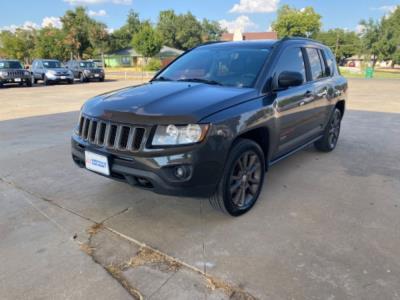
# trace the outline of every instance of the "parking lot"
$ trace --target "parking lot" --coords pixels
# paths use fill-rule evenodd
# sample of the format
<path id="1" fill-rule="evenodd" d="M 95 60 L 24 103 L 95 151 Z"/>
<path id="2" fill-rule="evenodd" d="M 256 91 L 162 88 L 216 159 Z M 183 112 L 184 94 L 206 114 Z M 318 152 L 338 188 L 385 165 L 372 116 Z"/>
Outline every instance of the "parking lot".
<path id="1" fill-rule="evenodd" d="M 241 218 L 231 218 L 213 210 L 206 199 L 177 198 L 158 195 L 101 177 L 76 167 L 71 160 L 69 136 L 78 118 L 78 112 L 83 102 L 91 96 L 138 83 L 129 81 L 107 81 L 103 83 L 25 87 L 11 87 L 0 90 L 0 281 L 0 299 L 39 299 L 43 298 L 102 299 L 237 299 L 400 299 L 400 80 L 349 80 L 350 94 L 339 143 L 335 151 L 327 154 L 309 148 L 272 167 L 266 177 L 266 185 L 255 208 Z"/>

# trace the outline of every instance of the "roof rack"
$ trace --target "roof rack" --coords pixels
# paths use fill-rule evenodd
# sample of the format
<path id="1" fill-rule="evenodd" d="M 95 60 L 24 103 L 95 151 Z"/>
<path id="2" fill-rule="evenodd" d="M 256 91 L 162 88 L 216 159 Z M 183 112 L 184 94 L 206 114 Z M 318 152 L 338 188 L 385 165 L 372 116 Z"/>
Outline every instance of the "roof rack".
<path id="1" fill-rule="evenodd" d="M 321 44 L 322 43 L 313 39 L 302 37 L 285 37 L 280 40 L 282 42 L 290 40 L 300 40 L 313 42 Z"/>

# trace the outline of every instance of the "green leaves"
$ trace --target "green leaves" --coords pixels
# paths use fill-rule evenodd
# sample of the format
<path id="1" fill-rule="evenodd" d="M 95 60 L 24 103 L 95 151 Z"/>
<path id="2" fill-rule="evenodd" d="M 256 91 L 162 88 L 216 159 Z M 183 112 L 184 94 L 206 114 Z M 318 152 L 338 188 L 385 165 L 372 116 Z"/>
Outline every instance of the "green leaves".
<path id="1" fill-rule="evenodd" d="M 307 7 L 300 10 L 293 8 L 288 5 L 283 5 L 278 11 L 277 16 L 277 20 L 272 23 L 272 29 L 277 32 L 279 37 L 281 38 L 289 36 L 307 37 L 312 38 L 316 36 L 320 29 L 321 25 L 321 16 L 315 12 L 312 7 Z"/>
<path id="2" fill-rule="evenodd" d="M 152 28 L 152 26 L 148 22 L 144 22 L 138 32 L 138 33 L 133 36 L 132 43 L 133 47 L 137 52 L 141 54 L 146 58 L 152 57 L 159 53 L 163 45 L 162 37 L 159 32 Z"/>

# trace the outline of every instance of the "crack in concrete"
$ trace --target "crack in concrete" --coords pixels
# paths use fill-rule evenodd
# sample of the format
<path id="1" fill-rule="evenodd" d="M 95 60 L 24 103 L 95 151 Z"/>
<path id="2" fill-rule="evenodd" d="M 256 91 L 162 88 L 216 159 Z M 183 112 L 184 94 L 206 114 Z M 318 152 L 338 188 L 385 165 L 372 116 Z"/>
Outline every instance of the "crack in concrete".
<path id="1" fill-rule="evenodd" d="M 207 287 L 212 290 L 217 289 L 221 289 L 232 299 L 257 299 L 239 287 L 234 286 L 224 281 L 207 274 L 205 256 L 206 256 L 205 247 L 204 236 L 202 233 L 203 257 L 204 261 L 203 266 L 203 270 L 182 261 L 145 244 L 135 239 L 117 231 L 110 227 L 104 225 L 104 222 L 114 217 L 122 214 L 128 211 L 129 207 L 107 218 L 100 223 L 78 213 L 57 203 L 52 199 L 47 198 L 36 193 L 26 190 L 23 188 L 12 182 L 0 177 L 0 181 L 12 187 L 36 198 L 51 204 L 61 209 L 77 216 L 92 223 L 95 229 L 91 231 L 88 231 L 89 237 L 87 243 L 77 242 L 85 253 L 92 257 L 92 260 L 103 268 L 126 289 L 129 294 L 136 299 L 143 299 L 143 298 L 139 291 L 130 285 L 121 273 L 120 268 L 111 270 L 109 266 L 104 266 L 93 257 L 93 252 L 90 246 L 92 237 L 101 229 L 105 229 L 116 235 L 137 245 L 142 248 L 147 249 L 162 256 L 168 261 L 178 264 L 185 267 L 190 270 L 203 276 L 208 283 Z M 32 206 L 59 228 L 63 231 L 67 232 L 65 228 L 31 203 Z M 202 230 L 204 230 L 203 217 L 203 208 L 201 203 L 200 205 L 200 216 L 202 224 Z M 173 276 L 170 276 L 157 290 L 167 283 Z M 85 251 L 86 247 L 90 251 Z"/>

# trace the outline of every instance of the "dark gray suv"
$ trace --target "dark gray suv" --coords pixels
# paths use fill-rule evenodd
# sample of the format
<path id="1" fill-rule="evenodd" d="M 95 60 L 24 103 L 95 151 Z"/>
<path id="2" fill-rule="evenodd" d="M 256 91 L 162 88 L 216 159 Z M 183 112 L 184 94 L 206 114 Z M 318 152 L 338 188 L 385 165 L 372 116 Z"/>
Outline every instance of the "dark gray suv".
<path id="1" fill-rule="evenodd" d="M 74 77 L 72 72 L 61 65 L 60 61 L 51 59 L 37 59 L 33 61 L 31 69 L 32 74 L 34 83 L 37 83 L 38 80 L 42 80 L 46 86 L 52 83 L 66 82 L 70 84 L 74 84 Z"/>
<path id="2" fill-rule="evenodd" d="M 3 87 L 4 84 L 17 84 L 21 85 L 25 84 L 29 87 L 33 86 L 32 85 L 31 73 L 23 68 L 23 66 L 20 61 L 16 60 L 0 60 L 0 87 Z"/>
<path id="3" fill-rule="evenodd" d="M 148 83 L 100 95 L 86 102 L 81 109 L 80 116 L 72 137 L 72 157 L 77 165 L 102 175 L 162 194 L 201 197 L 208 197 L 214 207 L 235 216 L 245 213 L 255 204 L 265 183 L 264 174 L 270 166 L 312 144 L 320 151 L 328 152 L 334 150 L 338 141 L 347 95 L 347 80 L 339 73 L 334 56 L 329 48 L 312 40 L 295 38 L 281 40 L 230 42 L 225 42 L 203 45 L 190 50 L 162 70 Z"/>
<path id="4" fill-rule="evenodd" d="M 97 67 L 96 63 L 92 61 L 74 60 L 70 60 L 72 61 L 67 62 L 66 67 L 73 72 L 74 76 L 74 78 L 79 78 L 80 82 L 87 82 L 91 80 L 95 80 L 104 81 L 105 77 L 104 70 L 101 68 Z"/>

